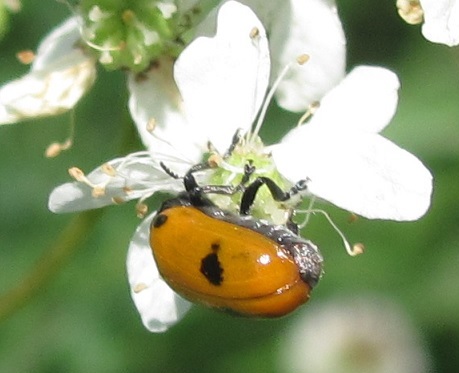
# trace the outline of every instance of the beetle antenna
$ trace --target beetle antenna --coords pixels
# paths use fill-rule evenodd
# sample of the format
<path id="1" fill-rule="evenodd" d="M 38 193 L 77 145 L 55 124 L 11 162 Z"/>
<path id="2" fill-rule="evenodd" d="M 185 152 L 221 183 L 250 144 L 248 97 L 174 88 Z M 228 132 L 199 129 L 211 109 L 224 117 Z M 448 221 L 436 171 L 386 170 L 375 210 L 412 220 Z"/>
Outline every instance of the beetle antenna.
<path id="1" fill-rule="evenodd" d="M 173 171 L 168 167 L 161 161 L 159 163 L 162 169 L 170 176 L 175 179 L 180 179 L 183 177 L 181 177 L 176 173 Z"/>

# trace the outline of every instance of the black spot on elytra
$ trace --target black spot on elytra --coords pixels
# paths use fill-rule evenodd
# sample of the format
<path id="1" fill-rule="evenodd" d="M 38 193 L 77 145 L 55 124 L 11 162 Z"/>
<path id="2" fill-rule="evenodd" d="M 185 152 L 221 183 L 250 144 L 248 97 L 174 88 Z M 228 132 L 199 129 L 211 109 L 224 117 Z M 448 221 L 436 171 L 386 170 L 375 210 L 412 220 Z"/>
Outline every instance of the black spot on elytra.
<path id="1" fill-rule="evenodd" d="M 217 243 L 212 243 L 211 248 L 213 252 L 204 257 L 201 261 L 201 266 L 200 270 L 201 272 L 211 284 L 218 286 L 223 282 L 223 269 L 219 261 L 217 251 L 220 249 L 220 245 Z"/>
<path id="2" fill-rule="evenodd" d="M 160 227 L 165 224 L 168 218 L 169 217 L 163 214 L 160 214 L 156 216 L 153 221 L 153 227 L 156 228 Z"/>

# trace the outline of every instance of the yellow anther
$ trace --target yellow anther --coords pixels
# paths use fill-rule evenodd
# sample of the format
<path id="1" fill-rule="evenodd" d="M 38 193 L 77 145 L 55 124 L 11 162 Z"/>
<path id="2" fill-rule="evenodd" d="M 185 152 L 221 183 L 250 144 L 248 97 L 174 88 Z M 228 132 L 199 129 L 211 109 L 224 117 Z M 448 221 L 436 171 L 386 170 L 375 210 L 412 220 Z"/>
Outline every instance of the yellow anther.
<path id="1" fill-rule="evenodd" d="M 408 23 L 413 25 L 422 23 L 424 18 L 424 13 L 419 0 L 397 0 L 396 6 L 397 6 L 400 17 Z"/>
<path id="2" fill-rule="evenodd" d="M 105 186 L 94 186 L 92 190 L 92 195 L 94 198 L 98 198 L 103 196 L 107 193 L 106 192 Z"/>
<path id="3" fill-rule="evenodd" d="M 48 158 L 53 158 L 57 156 L 61 153 L 62 149 L 61 148 L 61 144 L 57 143 L 53 143 L 49 145 L 45 151 L 45 157 Z"/>
<path id="4" fill-rule="evenodd" d="M 112 197 L 112 199 L 111 199 L 114 204 L 118 204 L 118 205 L 122 204 L 126 202 L 124 198 L 120 197 Z"/>
<path id="5" fill-rule="evenodd" d="M 134 293 L 139 293 L 144 290 L 148 288 L 148 285 L 144 283 L 136 283 L 138 284 L 134 285 L 132 289 Z"/>
<path id="6" fill-rule="evenodd" d="M 87 180 L 87 179 L 83 171 L 80 169 L 76 167 L 73 167 L 69 169 L 68 172 L 71 177 L 77 181 L 82 182 L 86 182 Z"/>
<path id="7" fill-rule="evenodd" d="M 16 57 L 22 64 L 27 65 L 33 62 L 35 58 L 35 53 L 31 50 L 22 50 L 24 51 L 19 51 L 16 55 Z"/>
<path id="8" fill-rule="evenodd" d="M 365 249 L 365 246 L 361 243 L 357 243 L 353 245 L 352 250 L 352 256 L 356 256 L 361 254 L 364 253 Z"/>
<path id="9" fill-rule="evenodd" d="M 146 204 L 142 203 L 138 203 L 136 206 L 136 211 L 138 219 L 139 218 L 144 218 L 148 212 L 148 207 Z"/>
<path id="10" fill-rule="evenodd" d="M 150 118 L 147 124 L 146 128 L 148 132 L 152 133 L 156 127 L 156 125 L 157 123 L 155 118 Z"/>
<path id="11" fill-rule="evenodd" d="M 310 58 L 310 56 L 306 54 L 301 54 L 303 55 L 298 56 L 296 60 L 299 65 L 302 65 L 306 63 Z"/>
<path id="12" fill-rule="evenodd" d="M 63 143 L 57 143 L 57 142 L 50 144 L 46 150 L 45 151 L 45 157 L 48 158 L 53 158 L 59 155 L 62 151 L 67 150 L 73 145 L 72 140 L 68 139 Z"/>
<path id="13" fill-rule="evenodd" d="M 215 153 L 214 153 L 210 155 L 207 161 L 207 162 L 211 168 L 216 168 L 220 166 L 221 164 L 222 158 L 219 154 Z"/>
<path id="14" fill-rule="evenodd" d="M 101 168 L 102 172 L 109 176 L 113 177 L 116 176 L 116 171 L 114 167 L 107 163 L 106 163 L 101 166 Z"/>
<path id="15" fill-rule="evenodd" d="M 124 193 L 128 194 L 133 192 L 133 189 L 129 187 L 124 187 L 122 188 L 123 192 L 126 192 Z"/>
<path id="16" fill-rule="evenodd" d="M 251 39 L 254 39 L 260 35 L 260 32 L 258 28 L 257 27 L 253 27 L 251 30 L 249 35 Z"/>

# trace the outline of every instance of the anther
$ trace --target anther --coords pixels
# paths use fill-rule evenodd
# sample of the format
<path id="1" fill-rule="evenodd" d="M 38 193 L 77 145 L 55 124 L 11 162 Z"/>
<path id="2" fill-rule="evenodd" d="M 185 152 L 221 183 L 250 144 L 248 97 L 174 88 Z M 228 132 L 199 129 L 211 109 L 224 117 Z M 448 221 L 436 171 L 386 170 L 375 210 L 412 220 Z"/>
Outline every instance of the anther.
<path id="1" fill-rule="evenodd" d="M 86 182 L 87 179 L 83 171 L 80 169 L 76 167 L 73 167 L 69 169 L 68 172 L 71 177 L 77 181 L 82 182 Z"/>
<path id="2" fill-rule="evenodd" d="M 127 194 L 129 194 L 133 192 L 133 189 L 129 187 L 126 186 L 122 188 L 123 192 Z"/>
<path id="3" fill-rule="evenodd" d="M 144 218 L 148 212 L 148 206 L 145 204 L 140 202 L 136 204 L 136 213 L 138 218 Z"/>
<path id="4" fill-rule="evenodd" d="M 311 103 L 308 108 L 306 112 L 302 115 L 297 124 L 297 126 L 301 126 L 302 125 L 313 115 L 314 115 L 320 106 L 320 102 L 316 101 L 312 103 Z"/>
<path id="5" fill-rule="evenodd" d="M 156 125 L 157 123 L 155 118 L 150 118 L 146 126 L 147 131 L 150 133 L 152 133 L 156 127 Z"/>
<path id="6" fill-rule="evenodd" d="M 415 25 L 423 22 L 424 16 L 424 12 L 421 5 L 419 0 L 397 0 L 396 5 L 398 9 L 398 13 L 402 19 L 409 24 Z"/>
<path id="7" fill-rule="evenodd" d="M 113 203 L 119 205 L 124 203 L 127 201 L 123 198 L 118 196 L 119 197 L 112 197 L 112 199 L 111 199 Z"/>
<path id="8" fill-rule="evenodd" d="M 331 218 L 326 212 L 320 209 L 310 209 L 306 210 L 296 210 L 296 212 L 301 212 L 307 214 L 307 219 L 309 219 L 309 214 L 319 213 L 323 215 L 327 220 L 331 226 L 340 237 L 346 250 L 349 255 L 354 257 L 363 253 L 364 251 L 364 245 L 361 243 L 357 243 L 352 246 L 349 243 L 343 232 L 342 232 Z M 304 227 L 304 223 L 300 226 Z"/>
<path id="9" fill-rule="evenodd" d="M 257 38 L 260 34 L 260 32 L 258 28 L 257 27 L 253 27 L 251 30 L 249 35 L 251 39 L 253 39 Z"/>
<path id="10" fill-rule="evenodd" d="M 107 175 L 112 177 L 116 176 L 117 173 L 114 167 L 107 163 L 106 163 L 101 166 L 101 171 Z"/>
<path id="11" fill-rule="evenodd" d="M 106 194 L 106 190 L 104 186 L 97 185 L 95 186 L 94 186 L 91 193 L 94 198 L 98 198 L 102 197 Z"/>
<path id="12" fill-rule="evenodd" d="M 356 256 L 361 254 L 364 253 L 365 247 L 363 244 L 364 243 L 355 243 L 352 248 L 352 252 L 351 256 Z"/>
<path id="13" fill-rule="evenodd" d="M 31 64 L 34 61 L 35 57 L 35 53 L 31 50 L 22 50 L 24 51 L 19 51 L 16 55 L 16 57 L 20 63 L 24 64 L 25 65 Z"/>
<path id="14" fill-rule="evenodd" d="M 144 283 L 136 283 L 138 284 L 134 285 L 132 289 L 134 293 L 139 293 L 144 290 L 148 288 L 148 285 Z"/>
<path id="15" fill-rule="evenodd" d="M 73 143 L 71 139 L 67 139 L 65 142 L 61 143 L 56 142 L 49 145 L 45 151 L 45 157 L 48 158 L 52 158 L 56 157 L 63 151 L 67 150 L 72 147 Z"/>
<path id="16" fill-rule="evenodd" d="M 222 157 L 218 154 L 214 153 L 210 155 L 207 161 L 207 162 L 211 169 L 212 168 L 216 168 L 220 166 L 222 161 Z"/>
<path id="17" fill-rule="evenodd" d="M 306 54 L 303 54 L 299 56 L 296 59 L 297 63 L 300 65 L 302 65 L 306 63 L 310 58 L 310 56 Z"/>

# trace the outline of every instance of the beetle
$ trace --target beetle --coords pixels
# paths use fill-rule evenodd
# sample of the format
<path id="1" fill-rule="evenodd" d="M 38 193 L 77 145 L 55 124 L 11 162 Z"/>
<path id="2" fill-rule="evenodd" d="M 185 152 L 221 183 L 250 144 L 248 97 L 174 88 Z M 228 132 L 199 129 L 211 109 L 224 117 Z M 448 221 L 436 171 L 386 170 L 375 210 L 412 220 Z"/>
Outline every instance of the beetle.
<path id="1" fill-rule="evenodd" d="M 241 182 L 238 186 L 215 185 L 199 186 L 193 174 L 209 166 L 205 164 L 199 164 L 191 168 L 183 178 L 185 190 L 177 197 L 164 201 L 151 223 L 150 244 L 159 272 L 168 285 L 180 295 L 191 301 L 244 316 L 272 318 L 288 314 L 307 301 L 311 292 L 321 277 L 323 259 L 316 245 L 298 235 L 298 229 L 291 219 L 286 225 L 275 225 L 250 216 L 250 209 L 261 186 L 266 185 L 275 201 L 287 201 L 293 195 L 306 188 L 306 181 L 300 181 L 286 193 L 272 180 L 266 177 L 259 177 L 246 186 L 255 168 L 248 162 Z M 232 194 L 242 191 L 239 214 L 221 209 L 206 196 L 211 193 Z M 173 178 L 180 178 L 163 164 L 163 169 Z"/>

